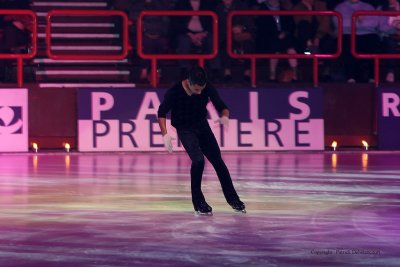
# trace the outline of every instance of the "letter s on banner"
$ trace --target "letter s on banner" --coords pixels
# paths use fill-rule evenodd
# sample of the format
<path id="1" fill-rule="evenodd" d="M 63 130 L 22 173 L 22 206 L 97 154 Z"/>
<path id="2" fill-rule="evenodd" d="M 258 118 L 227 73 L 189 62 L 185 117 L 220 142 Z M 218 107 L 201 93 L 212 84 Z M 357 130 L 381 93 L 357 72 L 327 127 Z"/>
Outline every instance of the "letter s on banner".
<path id="1" fill-rule="evenodd" d="M 300 101 L 300 98 L 304 98 L 308 99 L 310 94 L 306 91 L 296 91 L 289 95 L 289 102 L 292 107 L 296 108 L 301 111 L 300 112 L 299 114 L 290 113 L 290 119 L 293 120 L 303 120 L 309 118 L 310 114 L 310 109 L 309 105 L 305 103 Z"/>
<path id="2" fill-rule="evenodd" d="M 95 120 L 101 120 L 101 112 L 104 111 L 111 109 L 114 105 L 114 99 L 112 95 L 108 93 L 104 92 L 93 92 L 92 95 L 92 119 Z"/>

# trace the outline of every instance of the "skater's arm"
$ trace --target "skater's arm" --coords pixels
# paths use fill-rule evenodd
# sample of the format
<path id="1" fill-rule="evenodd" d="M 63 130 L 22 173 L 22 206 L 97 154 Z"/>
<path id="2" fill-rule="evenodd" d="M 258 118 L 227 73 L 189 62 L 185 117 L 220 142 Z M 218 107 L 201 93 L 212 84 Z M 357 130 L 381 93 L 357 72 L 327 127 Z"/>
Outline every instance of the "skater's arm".
<path id="1" fill-rule="evenodd" d="M 163 137 L 164 136 L 167 134 L 166 119 L 167 118 L 159 117 L 158 120 L 159 126 Z"/>
<path id="2" fill-rule="evenodd" d="M 226 109 L 223 109 L 221 113 L 221 117 L 223 117 L 224 116 L 229 118 L 229 109 L 225 108 Z"/>
<path id="3" fill-rule="evenodd" d="M 170 88 L 166 93 L 163 100 L 158 109 L 157 116 L 158 114 L 158 121 L 161 132 L 163 136 L 167 134 L 167 130 L 166 123 L 167 113 L 171 110 L 172 104 L 172 91 Z"/>
<path id="4" fill-rule="evenodd" d="M 164 146 L 169 153 L 172 153 L 173 151 L 173 147 L 172 140 L 175 140 L 175 138 L 171 137 L 167 132 L 166 122 L 166 118 L 161 117 L 160 116 L 158 120 L 161 131 L 163 138 Z"/>
<path id="5" fill-rule="evenodd" d="M 217 109 L 221 116 L 225 114 L 223 112 L 227 113 L 228 117 L 229 115 L 229 113 L 227 105 L 224 102 L 219 95 L 216 89 L 213 85 L 209 84 L 208 87 L 208 93 L 211 101 L 216 109 Z"/>

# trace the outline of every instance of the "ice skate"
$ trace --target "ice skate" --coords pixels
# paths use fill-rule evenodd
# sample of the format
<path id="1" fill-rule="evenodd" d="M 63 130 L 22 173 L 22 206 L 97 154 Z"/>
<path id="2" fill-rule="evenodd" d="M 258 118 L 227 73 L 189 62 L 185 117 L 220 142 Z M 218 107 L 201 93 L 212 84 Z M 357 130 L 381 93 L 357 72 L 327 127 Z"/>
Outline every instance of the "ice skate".
<path id="1" fill-rule="evenodd" d="M 213 215 L 211 206 L 209 206 L 205 201 L 201 201 L 192 205 L 194 205 L 195 214 L 198 215 Z"/>
<path id="2" fill-rule="evenodd" d="M 229 202 L 229 204 L 236 212 L 245 213 L 246 213 L 245 205 L 242 201 L 238 200 L 233 201 Z"/>

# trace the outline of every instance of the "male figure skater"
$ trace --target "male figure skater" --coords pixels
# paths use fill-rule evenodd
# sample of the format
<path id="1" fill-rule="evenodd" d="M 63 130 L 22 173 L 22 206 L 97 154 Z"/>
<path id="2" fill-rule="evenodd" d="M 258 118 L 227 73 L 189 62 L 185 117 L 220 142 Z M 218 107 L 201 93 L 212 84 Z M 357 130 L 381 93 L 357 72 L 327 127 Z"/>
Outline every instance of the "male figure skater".
<path id="1" fill-rule="evenodd" d="M 165 147 L 170 153 L 173 150 L 172 137 L 168 134 L 166 124 L 166 115 L 171 110 L 171 124 L 176 128 L 178 136 L 192 162 L 191 167 L 191 184 L 192 202 L 196 213 L 202 215 L 212 215 L 212 209 L 207 203 L 201 190 L 201 184 L 204 167 L 204 156 L 208 159 L 215 169 L 221 184 L 224 195 L 228 203 L 235 211 L 242 212 L 246 212 L 244 203 L 241 201 L 233 185 L 230 174 L 221 156 L 220 149 L 208 123 L 206 106 L 209 100 L 210 100 L 221 115 L 218 122 L 227 128 L 229 121 L 229 111 L 226 105 L 221 99 L 217 91 L 211 84 L 207 82 L 207 76 L 205 70 L 199 66 L 191 69 L 186 79 L 179 82 L 168 90 L 158 110 L 158 120 L 164 142 Z"/>

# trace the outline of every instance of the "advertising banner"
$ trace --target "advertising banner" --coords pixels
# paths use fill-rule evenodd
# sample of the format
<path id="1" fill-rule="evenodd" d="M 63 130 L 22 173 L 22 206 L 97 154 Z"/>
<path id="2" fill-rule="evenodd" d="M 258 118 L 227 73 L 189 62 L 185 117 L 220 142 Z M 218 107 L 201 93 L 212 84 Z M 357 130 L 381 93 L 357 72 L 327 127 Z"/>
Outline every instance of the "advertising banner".
<path id="1" fill-rule="evenodd" d="M 27 89 L 0 89 L 0 152 L 24 152 L 28 151 L 28 93 Z"/>
<path id="2" fill-rule="evenodd" d="M 322 104 L 322 90 L 318 88 L 295 89 L 275 88 L 245 89 L 229 88 L 222 88 L 217 91 L 230 109 L 229 129 L 225 129 L 214 123 L 220 116 L 211 103 L 207 106 L 209 123 L 222 150 L 239 151 L 296 150 L 324 150 L 324 126 Z M 157 120 L 157 110 L 167 89 L 142 89 L 138 88 L 126 89 L 118 89 L 81 89 L 78 93 L 78 145 L 79 151 L 164 151 L 163 142 Z M 176 133 L 168 120 L 168 132 L 176 138 Z M 178 139 L 175 145 L 175 150 L 183 150 Z"/>
<path id="3" fill-rule="evenodd" d="M 378 145 L 380 150 L 399 150 L 400 148 L 400 89 L 394 88 L 389 88 L 381 87 L 378 91 Z"/>

